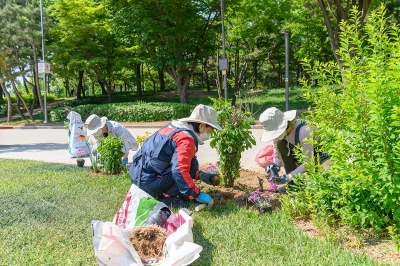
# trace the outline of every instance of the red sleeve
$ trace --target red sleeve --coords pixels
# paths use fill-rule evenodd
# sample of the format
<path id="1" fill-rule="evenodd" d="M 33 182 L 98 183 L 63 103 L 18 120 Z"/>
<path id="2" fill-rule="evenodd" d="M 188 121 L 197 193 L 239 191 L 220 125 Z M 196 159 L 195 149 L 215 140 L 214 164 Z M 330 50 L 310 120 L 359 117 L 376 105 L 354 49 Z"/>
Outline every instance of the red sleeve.
<path id="1" fill-rule="evenodd" d="M 184 131 L 180 131 L 173 135 L 172 138 L 175 141 L 176 145 L 175 155 L 176 157 L 173 163 L 172 167 L 172 171 L 175 172 L 175 177 L 181 192 L 189 196 L 190 199 L 194 199 L 201 192 L 194 182 L 192 177 L 190 176 L 191 160 L 195 157 L 196 153 L 195 142 L 193 138 L 185 133 Z M 195 177 L 198 178 L 198 170 Z"/>

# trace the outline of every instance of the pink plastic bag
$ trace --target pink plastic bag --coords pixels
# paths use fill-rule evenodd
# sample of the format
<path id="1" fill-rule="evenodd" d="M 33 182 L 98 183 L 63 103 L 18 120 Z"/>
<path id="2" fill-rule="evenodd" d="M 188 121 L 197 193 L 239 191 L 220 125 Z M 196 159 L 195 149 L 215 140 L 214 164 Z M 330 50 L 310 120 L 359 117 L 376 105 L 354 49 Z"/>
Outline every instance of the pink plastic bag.
<path id="1" fill-rule="evenodd" d="M 271 144 L 269 144 L 259 151 L 256 156 L 255 161 L 260 167 L 264 167 L 269 164 L 273 163 L 274 157 L 274 146 Z"/>

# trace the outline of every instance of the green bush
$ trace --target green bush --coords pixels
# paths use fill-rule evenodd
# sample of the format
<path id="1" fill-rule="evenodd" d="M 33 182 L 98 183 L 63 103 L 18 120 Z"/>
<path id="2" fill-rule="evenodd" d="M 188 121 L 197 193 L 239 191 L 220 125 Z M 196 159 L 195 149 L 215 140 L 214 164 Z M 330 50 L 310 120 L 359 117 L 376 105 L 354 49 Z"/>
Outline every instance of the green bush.
<path id="1" fill-rule="evenodd" d="M 239 177 L 241 153 L 245 150 L 251 148 L 256 142 L 254 138 L 251 134 L 251 126 L 247 117 L 249 116 L 249 112 L 243 112 L 240 108 L 236 108 L 227 101 L 222 99 L 211 99 L 214 103 L 213 106 L 218 112 L 218 123 L 224 128 L 224 132 L 218 131 L 213 132 L 213 138 L 210 143 L 211 147 L 216 148 L 220 159 L 218 164 L 219 172 L 221 173 L 224 184 L 232 187 L 235 179 Z"/>
<path id="2" fill-rule="evenodd" d="M 5 104 L 1 103 L 0 104 L 0 117 L 6 117 L 7 115 L 8 109 L 8 105 L 6 102 Z"/>
<path id="3" fill-rule="evenodd" d="M 56 108 L 50 111 L 50 120 L 54 122 L 61 122 L 65 120 L 68 111 L 72 110 L 80 114 L 83 121 L 92 114 L 96 114 L 101 117 L 105 116 L 110 120 L 121 122 L 143 122 L 164 121 L 168 121 L 189 116 L 194 106 L 177 103 L 150 103 L 136 102 L 134 103 L 121 103 L 97 105 L 95 104 L 82 105 L 71 108 L 68 106 L 64 106 Z"/>
<path id="4" fill-rule="evenodd" d="M 338 52 L 343 64 L 341 72 L 337 64 L 314 62 L 312 68 L 310 62 L 305 61 L 305 66 L 318 82 L 320 87 L 316 89 L 304 83 L 305 95 L 315 105 L 315 110 L 306 116 L 308 123 L 316 128 L 315 134 L 325 151 L 329 153 L 333 163 L 327 175 L 317 165 L 307 164 L 307 177 L 293 199 L 291 206 L 300 214 L 310 215 L 333 222 L 338 221 L 355 227 L 372 228 L 377 232 L 389 227 L 400 228 L 400 74 L 400 54 L 399 27 L 395 25 L 388 26 L 383 7 L 369 14 L 366 25 L 360 30 L 357 22 L 360 15 L 355 9 L 349 21 L 341 24 L 341 46 Z M 391 232 L 398 232 L 397 228 Z"/>
<path id="5" fill-rule="evenodd" d="M 123 141 L 121 138 L 109 136 L 100 139 L 100 144 L 97 151 L 99 155 L 98 163 L 100 167 L 105 173 L 116 174 L 120 174 L 122 170 L 125 166 L 122 163 L 121 159 L 124 154 L 122 151 L 123 145 Z"/>

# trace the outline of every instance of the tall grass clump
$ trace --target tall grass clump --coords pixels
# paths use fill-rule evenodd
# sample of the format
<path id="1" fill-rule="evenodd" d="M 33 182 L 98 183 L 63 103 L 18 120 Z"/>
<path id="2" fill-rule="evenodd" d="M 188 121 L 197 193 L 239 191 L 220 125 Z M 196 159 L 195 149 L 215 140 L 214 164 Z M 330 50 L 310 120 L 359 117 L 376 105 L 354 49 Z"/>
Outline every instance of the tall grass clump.
<path id="1" fill-rule="evenodd" d="M 326 63 L 314 62 L 312 68 L 310 62 L 305 61 L 305 66 L 319 85 L 317 89 L 310 86 L 304 81 L 305 96 L 316 106 L 314 112 L 310 112 L 306 118 L 315 129 L 314 135 L 318 137 L 319 143 L 330 156 L 333 163 L 328 173 L 320 171 L 320 166 L 309 163 L 307 175 L 299 191 L 288 196 L 293 197 L 291 203 L 285 202 L 286 209 L 292 208 L 292 213 L 325 219 L 330 222 L 339 222 L 358 228 L 368 228 L 378 232 L 389 232 L 397 242 L 400 226 L 400 73 L 400 50 L 399 29 L 398 25 L 388 25 L 384 10 L 382 6 L 369 14 L 366 25 L 360 28 L 358 24 L 360 13 L 354 9 L 349 20 L 341 23 L 341 46 L 338 52 L 343 63 L 342 70 L 334 63 Z"/>

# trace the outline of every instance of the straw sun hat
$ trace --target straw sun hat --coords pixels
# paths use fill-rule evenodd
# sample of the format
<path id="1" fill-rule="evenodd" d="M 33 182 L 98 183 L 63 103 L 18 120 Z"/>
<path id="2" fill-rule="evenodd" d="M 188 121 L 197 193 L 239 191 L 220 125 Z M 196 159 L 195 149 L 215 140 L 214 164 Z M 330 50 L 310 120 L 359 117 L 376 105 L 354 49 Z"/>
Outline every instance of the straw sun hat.
<path id="1" fill-rule="evenodd" d="M 190 116 L 190 117 L 179 119 L 179 121 L 184 122 L 191 122 L 204 123 L 220 131 L 224 131 L 221 126 L 217 123 L 217 113 L 215 109 L 209 106 L 208 106 L 201 104 L 195 107 Z"/>
<path id="2" fill-rule="evenodd" d="M 85 123 L 84 123 L 87 128 L 87 136 L 93 135 L 94 134 L 99 130 L 105 126 L 107 119 L 107 117 L 103 117 L 101 118 L 95 114 L 92 114 L 86 119 Z"/>
<path id="3" fill-rule="evenodd" d="M 260 141 L 268 142 L 278 137 L 285 131 L 287 127 L 288 121 L 293 121 L 296 116 L 296 110 L 286 111 L 288 112 L 283 112 L 278 109 L 273 107 L 267 109 L 260 115 L 259 120 L 263 127 L 264 131 Z"/>

